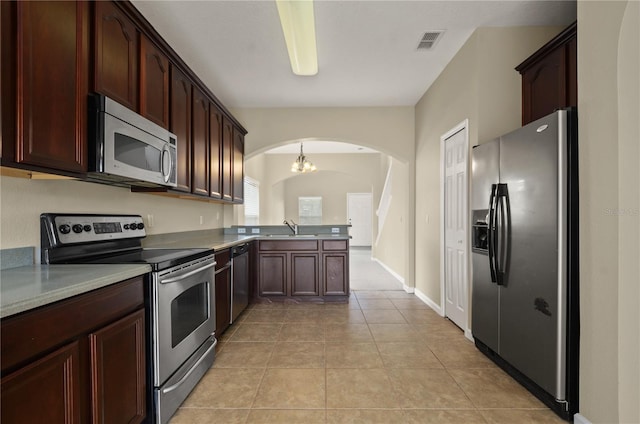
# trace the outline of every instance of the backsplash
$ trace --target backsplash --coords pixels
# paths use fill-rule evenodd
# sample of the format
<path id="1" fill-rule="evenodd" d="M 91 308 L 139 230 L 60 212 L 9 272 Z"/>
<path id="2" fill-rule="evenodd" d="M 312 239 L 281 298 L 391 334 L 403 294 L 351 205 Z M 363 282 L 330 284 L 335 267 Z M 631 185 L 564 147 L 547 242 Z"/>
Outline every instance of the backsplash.
<path id="1" fill-rule="evenodd" d="M 34 263 L 34 247 L 24 247 L 20 248 L 0 249 L 0 270 L 2 270 L 24 266 L 33 265 Z"/>
<path id="2" fill-rule="evenodd" d="M 34 180 L 10 177 L 0 177 L 1 216 L 0 229 L 0 245 L 1 249 L 34 246 L 39 250 L 40 242 L 39 215 L 46 212 L 63 213 L 139 214 L 143 217 L 148 235 L 186 231 L 206 230 L 224 227 L 225 216 L 234 216 L 225 209 L 233 210 L 233 206 L 165 197 L 157 195 L 141 193 L 133 193 L 123 188 L 72 180 Z"/>

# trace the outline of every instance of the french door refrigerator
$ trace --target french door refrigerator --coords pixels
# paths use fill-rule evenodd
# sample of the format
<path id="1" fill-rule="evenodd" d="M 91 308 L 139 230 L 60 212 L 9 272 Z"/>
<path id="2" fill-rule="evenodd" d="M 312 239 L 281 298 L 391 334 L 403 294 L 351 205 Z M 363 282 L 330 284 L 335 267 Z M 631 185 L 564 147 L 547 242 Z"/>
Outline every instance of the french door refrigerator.
<path id="1" fill-rule="evenodd" d="M 578 202 L 577 169 L 577 123 L 575 109 L 559 110 L 495 140 L 474 147 L 472 154 L 472 331 L 476 346 L 563 418 L 570 419 L 577 410 L 578 342 L 579 333 L 578 294 L 577 210 Z"/>

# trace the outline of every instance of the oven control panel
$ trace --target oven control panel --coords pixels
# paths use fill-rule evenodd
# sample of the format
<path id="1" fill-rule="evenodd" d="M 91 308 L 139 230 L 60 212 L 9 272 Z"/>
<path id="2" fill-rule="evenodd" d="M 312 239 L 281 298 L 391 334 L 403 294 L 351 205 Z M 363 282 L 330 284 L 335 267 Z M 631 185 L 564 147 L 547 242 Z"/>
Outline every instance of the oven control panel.
<path id="1" fill-rule="evenodd" d="M 73 214 L 65 215 L 43 214 L 41 217 L 42 224 L 47 228 L 47 230 L 59 244 L 67 244 L 82 243 L 146 237 L 145 226 L 142 217 L 138 215 L 85 215 Z"/>

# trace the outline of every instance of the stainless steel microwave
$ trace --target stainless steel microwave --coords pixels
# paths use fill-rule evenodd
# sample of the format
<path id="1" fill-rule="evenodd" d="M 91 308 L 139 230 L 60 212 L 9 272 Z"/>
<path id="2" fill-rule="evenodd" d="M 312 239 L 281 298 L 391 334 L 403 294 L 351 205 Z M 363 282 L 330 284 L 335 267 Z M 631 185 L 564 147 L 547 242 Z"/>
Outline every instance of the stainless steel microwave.
<path id="1" fill-rule="evenodd" d="M 89 168 L 88 179 L 124 186 L 167 186 L 176 187 L 177 146 L 176 136 L 153 122 L 104 95 L 94 94 L 89 96 Z"/>

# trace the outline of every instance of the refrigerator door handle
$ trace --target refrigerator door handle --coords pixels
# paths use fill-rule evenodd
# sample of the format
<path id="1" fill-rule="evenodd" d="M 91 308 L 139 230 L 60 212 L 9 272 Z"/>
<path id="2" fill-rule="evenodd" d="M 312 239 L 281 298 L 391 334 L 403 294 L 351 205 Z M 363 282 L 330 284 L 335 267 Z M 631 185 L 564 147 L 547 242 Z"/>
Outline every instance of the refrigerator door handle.
<path id="1" fill-rule="evenodd" d="M 507 184 L 498 184 L 496 190 L 496 236 L 495 261 L 496 283 L 499 285 L 504 285 L 504 278 L 506 271 L 508 249 L 509 231 L 509 206 Z"/>
<path id="2" fill-rule="evenodd" d="M 491 282 L 497 283 L 496 266 L 495 262 L 496 258 L 496 222 L 495 224 L 496 216 L 496 210 L 495 206 L 496 198 L 497 184 L 491 184 L 491 193 L 489 203 L 489 218 L 487 236 L 489 263 Z"/>

